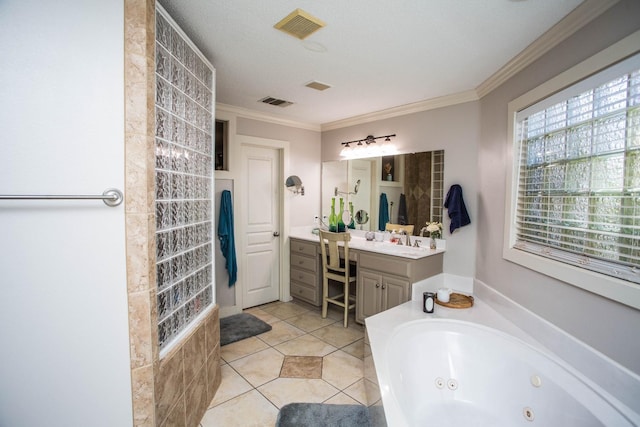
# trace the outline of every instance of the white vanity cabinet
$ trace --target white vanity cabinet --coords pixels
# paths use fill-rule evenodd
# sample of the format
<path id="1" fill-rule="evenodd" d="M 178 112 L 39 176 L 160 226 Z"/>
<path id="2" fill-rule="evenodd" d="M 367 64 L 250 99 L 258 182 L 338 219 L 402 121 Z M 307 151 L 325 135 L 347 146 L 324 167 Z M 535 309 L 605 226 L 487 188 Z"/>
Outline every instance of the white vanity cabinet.
<path id="1" fill-rule="evenodd" d="M 442 253 L 419 259 L 410 259 L 392 256 L 366 253 L 362 252 L 359 257 L 356 297 L 356 321 L 363 324 L 365 318 L 401 304 L 411 299 L 412 284 L 418 281 L 442 272 Z"/>
<path id="2" fill-rule="evenodd" d="M 321 306 L 322 268 L 320 264 L 319 249 L 320 251 L 319 243 L 315 243 L 292 238 L 290 241 L 290 288 L 291 296 L 317 306 Z"/>

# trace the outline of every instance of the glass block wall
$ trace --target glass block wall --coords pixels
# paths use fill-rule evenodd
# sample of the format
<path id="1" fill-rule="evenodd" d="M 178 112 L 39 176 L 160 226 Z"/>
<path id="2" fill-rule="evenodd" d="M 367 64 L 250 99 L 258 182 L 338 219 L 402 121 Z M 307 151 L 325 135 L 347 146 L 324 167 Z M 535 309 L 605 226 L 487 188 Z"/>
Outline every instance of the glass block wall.
<path id="1" fill-rule="evenodd" d="M 156 56 L 155 146 L 155 190 L 157 301 L 159 346 L 163 350 L 183 332 L 213 303 L 212 240 L 212 206 L 213 142 L 212 134 L 213 118 L 213 68 L 191 43 L 170 17 L 161 10 L 156 10 Z"/>

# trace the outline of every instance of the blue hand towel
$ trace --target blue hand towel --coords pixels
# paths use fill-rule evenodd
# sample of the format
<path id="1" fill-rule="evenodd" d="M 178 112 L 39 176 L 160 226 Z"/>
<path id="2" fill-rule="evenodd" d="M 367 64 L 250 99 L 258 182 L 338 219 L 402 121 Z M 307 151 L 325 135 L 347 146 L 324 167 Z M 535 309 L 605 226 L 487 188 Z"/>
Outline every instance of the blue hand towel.
<path id="1" fill-rule="evenodd" d="M 450 232 L 452 233 L 456 229 L 471 223 L 463 198 L 463 195 L 461 185 L 455 184 L 450 187 L 445 200 L 444 207 L 448 209 L 451 221 L 450 226 Z"/>
<path id="2" fill-rule="evenodd" d="M 233 212 L 231 194 L 230 190 L 223 190 L 221 197 L 219 219 L 217 235 L 220 241 L 222 253 L 226 260 L 226 266 L 229 276 L 229 287 L 233 286 L 237 279 L 237 267 L 235 247 L 234 236 L 234 231 Z"/>
<path id="3" fill-rule="evenodd" d="M 386 193 L 381 193 L 380 197 L 379 212 L 379 221 L 378 230 L 385 231 L 386 225 L 389 221 L 389 214 L 388 203 Z"/>

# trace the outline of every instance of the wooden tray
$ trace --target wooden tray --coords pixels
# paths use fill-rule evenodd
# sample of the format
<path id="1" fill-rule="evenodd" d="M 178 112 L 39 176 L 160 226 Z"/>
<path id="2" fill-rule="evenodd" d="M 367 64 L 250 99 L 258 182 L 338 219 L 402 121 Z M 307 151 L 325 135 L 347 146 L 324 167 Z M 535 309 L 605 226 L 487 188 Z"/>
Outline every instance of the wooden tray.
<path id="1" fill-rule="evenodd" d="M 456 293 L 451 293 L 449 302 L 442 302 L 436 299 L 436 303 L 442 306 L 459 309 L 465 308 L 469 308 L 473 306 L 474 298 L 471 296 L 467 296 L 462 294 Z"/>

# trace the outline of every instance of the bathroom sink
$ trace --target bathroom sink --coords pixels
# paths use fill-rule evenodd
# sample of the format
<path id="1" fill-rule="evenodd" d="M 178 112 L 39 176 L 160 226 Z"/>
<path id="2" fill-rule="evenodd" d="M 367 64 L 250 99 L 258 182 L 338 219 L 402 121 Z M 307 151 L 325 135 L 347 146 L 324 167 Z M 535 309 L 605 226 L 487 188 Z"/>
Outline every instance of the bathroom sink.
<path id="1" fill-rule="evenodd" d="M 365 238 L 353 237 L 350 243 L 350 246 L 357 249 L 395 256 L 399 256 L 411 258 L 419 258 L 436 253 L 436 250 L 431 250 L 428 246 L 428 242 L 424 242 L 427 246 L 416 247 L 387 242 L 367 241 Z"/>

